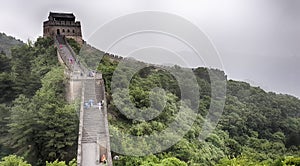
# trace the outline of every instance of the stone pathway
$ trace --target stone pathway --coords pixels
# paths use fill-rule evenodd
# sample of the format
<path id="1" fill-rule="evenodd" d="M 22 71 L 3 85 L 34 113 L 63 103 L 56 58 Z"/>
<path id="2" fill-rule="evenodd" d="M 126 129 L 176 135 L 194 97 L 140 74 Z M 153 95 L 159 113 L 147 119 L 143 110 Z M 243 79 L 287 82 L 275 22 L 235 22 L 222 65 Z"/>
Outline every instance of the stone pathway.
<path id="1" fill-rule="evenodd" d="M 104 94 L 101 90 L 100 84 L 97 84 L 98 78 L 88 76 L 88 70 L 84 70 L 84 69 L 78 62 L 69 49 L 61 36 L 57 37 L 58 46 L 58 50 L 61 57 L 65 64 L 71 71 L 69 74 L 70 79 L 82 80 L 84 88 L 84 101 L 82 101 L 85 105 L 83 111 L 83 122 L 80 123 L 83 124 L 82 131 L 82 137 L 81 142 L 79 146 L 81 145 L 81 166 L 94 166 L 105 165 L 99 162 L 100 158 L 103 154 L 106 156 L 110 156 L 110 152 L 107 152 L 107 141 L 109 138 L 104 122 L 106 120 L 104 114 L 103 107 L 99 109 L 98 103 L 103 100 Z M 107 164 L 112 166 L 112 163 Z"/>

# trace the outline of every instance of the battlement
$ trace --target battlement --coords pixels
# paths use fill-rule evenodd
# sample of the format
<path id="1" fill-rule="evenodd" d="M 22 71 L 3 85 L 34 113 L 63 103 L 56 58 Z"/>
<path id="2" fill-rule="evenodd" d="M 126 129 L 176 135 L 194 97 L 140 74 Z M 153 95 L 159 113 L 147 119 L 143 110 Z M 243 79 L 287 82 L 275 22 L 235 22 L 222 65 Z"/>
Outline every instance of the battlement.
<path id="1" fill-rule="evenodd" d="M 44 27 L 47 26 L 72 26 L 77 27 L 75 26 L 80 27 L 81 27 L 80 22 L 78 21 L 75 22 L 71 21 L 52 21 L 48 20 L 50 21 L 45 21 L 44 23 Z"/>

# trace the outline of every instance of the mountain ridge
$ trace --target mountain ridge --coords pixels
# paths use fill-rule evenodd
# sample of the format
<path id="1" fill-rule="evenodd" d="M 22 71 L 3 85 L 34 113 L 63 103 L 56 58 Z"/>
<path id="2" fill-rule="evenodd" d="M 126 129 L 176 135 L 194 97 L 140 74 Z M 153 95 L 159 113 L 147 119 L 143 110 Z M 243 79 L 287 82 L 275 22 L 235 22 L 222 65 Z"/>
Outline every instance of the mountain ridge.
<path id="1" fill-rule="evenodd" d="M 2 32 L 0 32 L 0 52 L 4 52 L 5 54 L 10 55 L 11 53 L 10 49 L 15 46 L 18 45 L 23 45 L 24 43 L 22 41 L 11 36 L 9 36 Z"/>

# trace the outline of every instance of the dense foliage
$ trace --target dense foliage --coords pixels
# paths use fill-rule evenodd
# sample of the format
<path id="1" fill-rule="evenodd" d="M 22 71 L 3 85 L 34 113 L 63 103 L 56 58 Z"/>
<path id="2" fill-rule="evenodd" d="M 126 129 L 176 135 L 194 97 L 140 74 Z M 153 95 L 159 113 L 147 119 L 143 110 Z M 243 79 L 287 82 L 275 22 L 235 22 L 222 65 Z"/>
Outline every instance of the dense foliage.
<path id="1" fill-rule="evenodd" d="M 2 95 L 0 99 L 0 139 L 0 158 L 10 154 L 14 154 L 24 157 L 25 160 L 33 165 L 45 165 L 47 161 L 51 161 L 60 160 L 69 161 L 76 157 L 77 141 L 77 131 L 78 119 L 75 104 L 68 104 L 65 99 L 65 82 L 64 69 L 59 66 L 53 40 L 50 38 L 40 38 L 33 44 L 28 44 L 13 48 L 11 57 L 3 55 L 0 56 L 1 71 L 0 76 L 1 91 Z M 4 158 L 0 165 L 11 160 L 17 160 L 18 163 L 20 158 L 13 159 L 16 157 L 11 155 L 10 157 Z"/>
<path id="2" fill-rule="evenodd" d="M 81 48 L 80 50 L 79 57 L 81 64 L 85 66 L 87 68 L 91 70 L 96 70 L 98 66 L 100 61 L 102 58 L 104 54 L 105 53 L 101 51 L 97 49 L 96 49 L 89 45 L 85 43 Z"/>
<path id="3" fill-rule="evenodd" d="M 267 92 L 258 87 L 253 87 L 246 83 L 226 79 L 224 72 L 215 69 L 199 68 L 191 70 L 199 87 L 199 97 L 194 99 L 187 94 L 182 102 L 182 92 L 181 85 L 193 97 L 195 93 L 195 86 L 191 82 L 191 75 L 179 66 L 167 67 L 154 67 L 148 66 L 135 72 L 141 63 L 127 58 L 125 65 L 120 66 L 120 59 L 104 53 L 89 46 L 81 47 L 70 39 L 69 44 L 80 54 L 79 60 L 90 69 L 97 69 L 102 72 L 105 83 L 107 95 L 110 129 L 110 135 L 120 134 L 121 141 L 111 136 L 112 149 L 124 150 L 127 154 L 142 149 L 138 154 L 150 154 L 143 157 L 127 156 L 113 152 L 113 156 L 118 155 L 120 160 L 114 160 L 114 165 L 119 166 L 130 165 L 154 166 L 217 165 L 221 166 L 234 165 L 272 165 L 276 166 L 293 165 L 300 165 L 300 100 L 292 96 Z M 34 44 L 30 43 L 13 48 L 10 56 L 0 52 L 0 159 L 0 166 L 20 165 L 25 166 L 35 165 L 60 166 L 76 166 L 76 161 L 71 159 L 76 157 L 78 120 L 76 112 L 76 104 L 68 104 L 65 99 L 65 81 L 63 69 L 59 66 L 56 54 L 56 49 L 53 45 L 53 40 L 49 38 L 39 38 Z M 172 134 L 160 135 L 159 132 L 163 131 L 175 120 L 181 121 L 182 128 L 174 128 L 186 132 L 178 142 L 162 152 L 154 154 L 149 153 L 158 149 L 150 144 L 137 145 L 133 140 L 126 138 L 126 134 L 140 137 L 150 135 L 157 135 L 157 141 L 162 141 L 178 138 Z M 224 110 L 220 120 L 214 131 L 203 140 L 198 140 L 202 132 L 205 119 L 212 104 L 220 107 L 222 95 L 218 94 L 222 90 L 221 85 L 225 80 L 227 84 L 227 90 Z M 185 80 L 183 85 L 172 75 L 175 73 Z M 115 78 L 113 76 L 115 72 L 124 72 Z M 125 112 L 120 112 L 117 106 L 121 106 Z M 136 113 L 136 108 L 143 111 Z M 136 120 L 136 116 L 144 117 Z M 191 119 L 194 124 L 188 124 Z M 131 80 L 131 73 L 135 73 Z M 99 67 L 98 61 L 102 59 Z M 117 80 L 113 84 L 112 79 Z M 213 112 L 212 116 L 218 115 Z M 126 82 L 128 78 L 130 82 Z"/>
<path id="4" fill-rule="evenodd" d="M 10 49 L 15 46 L 19 45 L 23 45 L 24 43 L 21 41 L 14 38 L 15 37 L 8 36 L 4 33 L 0 33 L 0 52 L 1 54 L 5 54 L 10 55 L 11 53 Z"/>
<path id="5" fill-rule="evenodd" d="M 0 160 L 0 166 L 32 166 L 29 164 L 25 161 L 24 162 L 24 158 L 14 155 L 9 155 L 11 156 L 3 157 L 1 162 Z"/>
<path id="6" fill-rule="evenodd" d="M 251 87 L 248 83 L 235 81 L 231 80 L 227 81 L 227 91 L 224 111 L 220 120 L 215 130 L 203 141 L 198 139 L 201 132 L 204 119 L 207 114 L 211 102 L 216 102 L 212 100 L 211 82 L 211 77 L 216 77 L 219 82 L 226 78 L 223 72 L 217 70 L 202 68 L 197 68 L 193 70 L 200 88 L 200 90 L 198 114 L 193 125 L 180 141 L 163 152 L 158 154 L 141 157 L 124 156 L 120 154 L 112 154 L 121 156 L 119 161 L 114 161 L 114 165 L 161 165 L 164 160 L 175 160 L 185 165 L 294 165 L 300 165 L 300 146 L 299 142 L 300 138 L 300 100 L 292 96 L 272 93 L 268 93 L 258 87 Z M 143 136 L 155 133 L 164 130 L 178 113 L 178 106 L 183 103 L 178 103 L 181 93 L 176 80 L 169 72 L 158 67 L 148 67 L 144 68 L 135 74 L 130 81 L 130 84 L 127 89 L 126 80 L 135 69 L 135 65 L 129 60 L 125 60 L 129 65 L 120 65 L 119 61 L 109 56 L 104 56 L 98 68 L 103 74 L 105 81 L 107 93 L 110 128 L 110 134 L 115 135 L 119 131 L 123 133 L 138 136 Z M 165 89 L 166 102 L 165 107 L 162 112 L 159 108 L 150 109 L 152 89 L 156 87 Z M 148 121 L 142 120 L 132 119 L 131 116 L 124 116 L 124 112 L 120 112 L 116 105 L 121 105 L 126 115 L 132 115 L 134 111 L 129 105 L 130 102 L 137 108 L 142 108 L 142 110 L 147 110 L 146 114 L 160 113 L 158 116 Z M 152 145 L 144 143 L 143 147 L 137 147 L 132 141 L 124 137 L 120 143 L 113 148 L 138 150 L 151 151 Z M 117 77 L 117 90 L 112 90 L 112 77 L 117 68 L 125 74 Z M 160 102 L 158 97 L 155 101 Z M 191 85 L 186 85 L 186 89 Z M 119 140 L 110 140 L 116 142 Z"/>
<path id="7" fill-rule="evenodd" d="M 67 42 L 71 47 L 76 54 L 79 54 L 81 47 L 74 39 L 70 38 L 66 38 Z"/>
<path id="8" fill-rule="evenodd" d="M 0 160 L 0 166 L 32 166 L 32 165 L 27 163 L 27 162 L 26 160 L 25 162 L 23 157 L 21 157 L 14 155 L 10 155 L 5 157 L 3 157 L 1 162 Z M 65 163 L 67 162 L 61 161 L 56 160 L 52 162 L 48 162 L 47 160 L 46 165 L 47 166 L 76 166 L 77 164 L 75 159 L 74 159 L 67 164 Z"/>

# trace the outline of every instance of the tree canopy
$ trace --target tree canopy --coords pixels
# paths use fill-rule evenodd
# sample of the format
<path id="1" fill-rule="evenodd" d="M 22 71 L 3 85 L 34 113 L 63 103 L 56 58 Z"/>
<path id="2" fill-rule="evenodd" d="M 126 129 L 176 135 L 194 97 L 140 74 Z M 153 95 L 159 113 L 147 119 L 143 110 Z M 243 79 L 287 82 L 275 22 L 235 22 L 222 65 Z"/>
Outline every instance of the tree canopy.
<path id="1" fill-rule="evenodd" d="M 118 155 L 120 160 L 114 160 L 115 166 L 134 165 L 152 166 L 169 165 L 183 166 L 210 165 L 269 165 L 273 166 L 300 165 L 300 100 L 293 96 L 268 92 L 244 82 L 229 80 L 223 71 L 201 67 L 193 69 L 186 69 L 179 66 L 160 67 L 147 64 L 130 59 L 125 59 L 123 63 L 121 58 L 99 51 L 94 53 L 94 48 L 90 47 L 80 50 L 80 46 L 69 41 L 71 45 L 79 55 L 80 61 L 87 66 L 96 69 L 102 73 L 105 83 L 110 134 L 120 137 L 111 137 L 111 148 L 118 151 L 111 152 L 113 156 Z M 0 52 L 0 89 L 2 94 L 0 98 L 0 156 L 1 160 L 0 165 L 43 166 L 74 166 L 77 149 L 78 116 L 75 103 L 67 103 L 65 99 L 65 82 L 64 69 L 59 66 L 53 39 L 49 38 L 40 38 L 34 43 L 24 44 L 11 49 L 11 56 Z M 215 117 L 221 117 L 213 131 L 202 140 L 200 139 L 206 119 L 208 115 Z M 225 104 L 223 112 L 208 112 L 212 105 L 214 110 L 222 106 L 222 83 L 227 84 Z M 176 143 L 162 150 L 154 144 L 159 142 L 163 145 L 169 145 L 168 140 Z M 137 144 L 134 139 L 125 137 L 129 135 L 142 138 L 143 144 Z M 140 157 L 124 155 L 120 152 L 135 154 L 148 154 Z M 161 132 L 170 129 L 170 124 L 175 126 L 172 131 L 176 131 L 177 135 L 167 132 Z M 155 139 L 149 140 L 149 135 L 156 135 Z M 214 126 L 208 125 L 204 127 L 210 128 Z"/>
<path id="2" fill-rule="evenodd" d="M 3 95 L 0 99 L 2 104 L 0 106 L 0 143 L 1 157 L 13 154 L 24 157 L 25 160 L 33 165 L 45 165 L 46 161 L 52 162 L 58 159 L 68 162 L 76 157 L 78 126 L 78 117 L 75 103 L 68 104 L 65 98 L 65 86 L 66 80 L 64 74 L 64 69 L 59 65 L 54 45 L 53 39 L 49 38 L 38 38 L 34 44 L 28 44 L 13 48 L 11 57 L 0 55 L 1 65 L 0 83 Z M 9 156 L 15 160 L 14 156 Z"/>
<path id="3" fill-rule="evenodd" d="M 224 111 L 215 130 L 202 141 L 198 139 L 202 131 L 203 123 L 212 102 L 219 102 L 212 98 L 212 94 L 218 91 L 212 91 L 211 87 L 218 88 L 218 84 L 227 79 L 224 72 L 214 69 L 209 69 L 200 67 L 192 70 L 196 77 L 199 88 L 199 101 L 198 113 L 193 124 L 180 141 L 158 154 L 141 157 L 132 157 L 124 156 L 114 163 L 117 165 L 156 165 L 165 164 L 169 165 L 176 161 L 191 165 L 278 165 L 279 161 L 287 165 L 298 162 L 300 149 L 299 143 L 300 137 L 300 116 L 299 118 L 300 103 L 299 99 L 288 95 L 269 93 L 258 87 L 252 87 L 248 83 L 231 80 L 227 80 L 227 90 Z M 105 82 L 107 92 L 110 132 L 112 135 L 116 134 L 121 137 L 123 141 L 111 146 L 118 146 L 111 148 L 127 149 L 131 149 L 135 151 L 141 148 L 145 152 L 154 150 L 151 144 L 145 144 L 139 147 L 129 139 L 123 136 L 118 134 L 123 133 L 135 136 L 147 136 L 165 130 L 179 113 L 180 100 L 182 96 L 178 81 L 169 70 L 181 71 L 180 67 L 176 66 L 165 69 L 160 67 L 150 66 L 145 67 L 135 72 L 141 62 L 128 59 L 121 60 L 117 60 L 112 56 L 106 54 L 102 59 L 98 69 L 103 75 Z M 158 95 L 159 93 L 153 96 L 153 89 L 164 89 L 164 94 Z M 141 120 L 135 119 L 132 117 L 147 115 L 150 120 Z M 185 80 L 184 90 L 191 88 L 194 85 Z M 187 98 L 184 102 L 191 108 L 192 98 Z M 131 79 L 129 85 L 127 81 L 133 71 L 135 73 Z M 282 156 L 292 156 L 293 162 L 286 158 L 282 158 Z M 113 136 L 111 142 L 118 142 Z M 216 80 L 212 86 L 211 78 Z M 155 102 L 155 107 L 151 107 L 152 102 Z M 169 140 L 172 136 L 164 138 Z M 117 80 L 112 84 L 113 79 Z M 115 152 L 115 155 L 122 155 Z M 118 75 L 118 71 L 123 73 Z M 187 75 L 181 75 L 183 78 Z M 134 109 L 140 109 L 138 112 Z"/>

